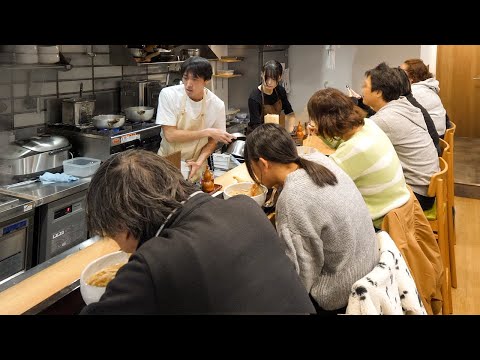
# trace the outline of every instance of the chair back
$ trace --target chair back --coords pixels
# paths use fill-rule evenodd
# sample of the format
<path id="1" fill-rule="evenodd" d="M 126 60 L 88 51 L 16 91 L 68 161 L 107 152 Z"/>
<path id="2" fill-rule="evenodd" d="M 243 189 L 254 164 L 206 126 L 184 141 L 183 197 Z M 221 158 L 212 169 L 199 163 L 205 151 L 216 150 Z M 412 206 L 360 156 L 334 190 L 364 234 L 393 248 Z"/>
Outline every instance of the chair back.
<path id="1" fill-rule="evenodd" d="M 442 291 L 443 303 L 442 310 L 443 314 L 450 314 L 453 312 L 451 295 L 450 260 L 450 250 L 448 240 L 448 224 L 447 183 L 447 179 L 449 168 L 447 163 L 441 156 L 439 159 L 440 171 L 434 174 L 431 178 L 428 190 L 428 196 L 436 198 L 434 206 L 436 211 L 436 215 L 435 219 L 429 219 L 430 226 L 434 232 L 437 239 L 445 272 L 444 282 L 442 285 Z M 450 151 L 446 151 L 447 156 Z"/>
<path id="2" fill-rule="evenodd" d="M 446 129 L 444 138 L 446 142 L 450 145 L 450 150 L 452 153 L 453 155 L 454 147 L 454 136 L 456 128 L 456 124 L 454 122 L 450 121 L 451 125 L 451 127 L 447 129 Z"/>

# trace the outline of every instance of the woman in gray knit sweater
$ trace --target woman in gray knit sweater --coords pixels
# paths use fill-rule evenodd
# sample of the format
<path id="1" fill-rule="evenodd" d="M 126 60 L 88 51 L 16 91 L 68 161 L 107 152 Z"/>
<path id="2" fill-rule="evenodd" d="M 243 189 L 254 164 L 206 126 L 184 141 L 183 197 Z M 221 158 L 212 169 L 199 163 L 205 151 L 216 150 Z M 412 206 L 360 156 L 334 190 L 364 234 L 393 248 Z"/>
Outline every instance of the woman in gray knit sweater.
<path id="1" fill-rule="evenodd" d="M 245 153 L 245 162 L 251 178 L 269 188 L 275 187 L 282 188 L 276 204 L 276 227 L 280 237 L 286 243 L 286 252 L 314 302 L 318 312 L 329 311 L 342 312 L 347 305 L 351 286 L 373 269 L 378 260 L 378 251 L 376 247 L 376 238 L 369 212 L 361 194 L 350 177 L 331 160 L 321 153 L 311 154 L 302 158 L 298 156 L 296 145 L 288 132 L 276 124 L 269 123 L 259 126 L 246 138 Z"/>

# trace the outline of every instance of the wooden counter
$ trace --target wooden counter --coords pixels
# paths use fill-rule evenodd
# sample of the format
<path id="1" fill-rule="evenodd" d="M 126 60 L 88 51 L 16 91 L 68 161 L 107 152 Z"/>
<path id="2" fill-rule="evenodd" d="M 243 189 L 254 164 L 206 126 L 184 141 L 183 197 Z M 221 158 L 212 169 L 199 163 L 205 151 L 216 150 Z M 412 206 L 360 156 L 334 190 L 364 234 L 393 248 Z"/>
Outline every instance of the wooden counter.
<path id="1" fill-rule="evenodd" d="M 0 315 L 18 315 L 22 314 L 51 296 L 78 280 L 83 269 L 92 261 L 102 256 L 119 250 L 117 243 L 113 240 L 108 238 L 104 238 L 54 264 L 0 293 Z"/>

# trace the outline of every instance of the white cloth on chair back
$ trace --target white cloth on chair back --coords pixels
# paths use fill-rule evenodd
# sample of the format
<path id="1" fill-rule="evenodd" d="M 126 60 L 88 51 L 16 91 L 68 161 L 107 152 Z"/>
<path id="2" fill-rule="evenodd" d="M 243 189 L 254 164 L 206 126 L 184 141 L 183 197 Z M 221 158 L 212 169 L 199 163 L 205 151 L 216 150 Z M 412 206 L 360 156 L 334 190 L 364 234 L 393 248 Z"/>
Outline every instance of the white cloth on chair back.
<path id="1" fill-rule="evenodd" d="M 417 290 L 414 280 L 409 271 L 405 261 L 397 247 L 387 232 L 382 231 L 377 233 L 380 256 L 379 262 L 371 272 L 353 284 L 348 303 L 346 314 L 357 315 L 391 315 L 395 314 L 416 315 L 425 315 L 427 314 Z"/>

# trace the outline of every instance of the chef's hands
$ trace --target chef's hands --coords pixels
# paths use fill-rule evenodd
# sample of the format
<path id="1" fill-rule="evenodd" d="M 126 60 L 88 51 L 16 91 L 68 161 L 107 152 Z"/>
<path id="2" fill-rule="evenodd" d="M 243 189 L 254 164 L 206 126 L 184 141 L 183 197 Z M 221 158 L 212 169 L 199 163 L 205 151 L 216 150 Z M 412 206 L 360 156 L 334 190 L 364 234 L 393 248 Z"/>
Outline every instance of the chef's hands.
<path id="1" fill-rule="evenodd" d="M 196 161 L 192 160 L 186 160 L 186 163 L 189 167 L 190 165 L 190 171 L 188 180 L 193 180 L 191 179 L 196 177 L 195 176 L 200 168 L 202 164 L 203 163 L 198 164 Z"/>
<path id="2" fill-rule="evenodd" d="M 236 137 L 225 131 L 215 128 L 208 128 L 206 129 L 205 129 L 207 136 L 213 139 L 218 142 L 221 142 L 225 144 L 229 144 L 234 139 L 236 139 Z"/>

